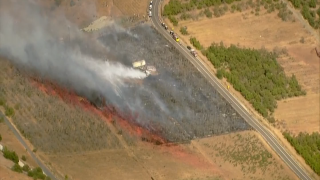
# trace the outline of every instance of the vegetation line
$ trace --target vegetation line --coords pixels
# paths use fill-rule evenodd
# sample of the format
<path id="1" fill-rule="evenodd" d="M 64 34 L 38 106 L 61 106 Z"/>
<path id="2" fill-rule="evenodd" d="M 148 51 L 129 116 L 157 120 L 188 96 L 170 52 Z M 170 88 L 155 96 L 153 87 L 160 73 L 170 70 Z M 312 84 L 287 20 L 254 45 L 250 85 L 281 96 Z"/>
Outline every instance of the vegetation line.
<path id="1" fill-rule="evenodd" d="M 284 132 L 283 134 L 284 136 L 290 143 L 295 149 L 305 160 L 308 165 L 312 168 L 314 172 L 320 175 L 320 135 L 317 131 L 311 134 L 305 133 L 300 133 L 296 136 L 291 134 L 288 132 Z"/>
<path id="2" fill-rule="evenodd" d="M 246 10 L 251 9 L 251 14 L 260 15 L 262 9 L 265 9 L 267 13 L 271 13 L 277 11 L 277 16 L 284 21 L 295 21 L 292 15 L 293 13 L 287 8 L 287 4 L 279 0 L 188 0 L 184 1 L 174 0 L 170 0 L 168 4 L 165 5 L 163 11 L 163 15 L 167 17 L 172 22 L 174 26 L 178 26 L 179 20 L 198 19 L 199 17 L 206 16 L 207 18 L 218 17 L 223 16 L 226 12 L 230 11 L 231 13 L 238 12 L 242 12 Z M 312 0 L 289 0 L 293 5 L 296 9 L 300 11 L 302 15 L 314 29 L 318 29 L 320 26 L 320 1 Z M 201 10 L 197 15 L 196 10 Z"/>

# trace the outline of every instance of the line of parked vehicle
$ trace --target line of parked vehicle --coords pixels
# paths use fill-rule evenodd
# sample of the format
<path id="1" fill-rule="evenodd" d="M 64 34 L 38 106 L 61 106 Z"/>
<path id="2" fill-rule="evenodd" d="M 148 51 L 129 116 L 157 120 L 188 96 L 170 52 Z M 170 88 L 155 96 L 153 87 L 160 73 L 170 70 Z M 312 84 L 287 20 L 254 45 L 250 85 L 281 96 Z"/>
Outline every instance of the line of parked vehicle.
<path id="1" fill-rule="evenodd" d="M 179 38 L 177 34 L 173 32 L 175 31 L 171 30 L 169 32 L 171 36 L 175 41 L 181 45 L 180 39 Z M 189 46 L 187 46 L 187 48 L 194 57 L 197 57 L 197 52 Z M 153 3 L 154 2 L 150 1 L 149 8 L 149 17 L 152 17 L 152 11 Z M 168 26 L 165 23 L 161 22 L 162 27 L 166 30 L 168 30 Z"/>
<path id="2" fill-rule="evenodd" d="M 173 39 L 181 45 L 180 39 L 179 38 L 176 33 L 175 34 L 173 30 L 170 30 L 169 32 Z M 194 57 L 197 57 L 197 52 L 194 50 L 196 49 L 194 49 L 189 46 L 187 46 L 187 48 Z M 165 23 L 161 22 L 162 28 L 163 26 L 165 30 L 168 30 L 168 27 Z"/>
<path id="3" fill-rule="evenodd" d="M 151 12 L 153 3 L 154 2 L 150 1 L 149 8 L 149 17 L 152 17 L 152 10 Z"/>

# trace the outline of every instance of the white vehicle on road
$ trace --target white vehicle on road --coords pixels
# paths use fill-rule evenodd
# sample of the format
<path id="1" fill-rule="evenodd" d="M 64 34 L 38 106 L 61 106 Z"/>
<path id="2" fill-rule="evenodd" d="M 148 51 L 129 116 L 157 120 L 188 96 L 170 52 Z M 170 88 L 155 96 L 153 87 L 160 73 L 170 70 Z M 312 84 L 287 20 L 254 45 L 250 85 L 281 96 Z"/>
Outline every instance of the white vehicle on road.
<path id="1" fill-rule="evenodd" d="M 152 17 L 152 13 L 153 12 L 149 11 L 149 17 Z"/>
<path id="2" fill-rule="evenodd" d="M 150 11 L 152 8 L 152 4 L 150 4 L 149 9 Z"/>

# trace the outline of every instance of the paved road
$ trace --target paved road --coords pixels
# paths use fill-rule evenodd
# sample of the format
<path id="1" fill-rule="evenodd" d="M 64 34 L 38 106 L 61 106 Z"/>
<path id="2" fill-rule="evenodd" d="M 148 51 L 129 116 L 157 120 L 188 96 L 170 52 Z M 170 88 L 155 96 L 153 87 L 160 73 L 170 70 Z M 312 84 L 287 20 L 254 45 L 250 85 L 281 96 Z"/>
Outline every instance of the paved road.
<path id="1" fill-rule="evenodd" d="M 262 125 L 258 120 L 254 118 L 249 114 L 247 109 L 232 95 L 229 92 L 218 80 L 215 76 L 207 67 L 202 61 L 197 58 L 194 58 L 188 51 L 186 47 L 175 42 L 168 32 L 161 25 L 160 18 L 160 14 L 159 7 L 161 3 L 161 0 L 153 0 L 152 16 L 153 15 L 151 19 L 156 29 L 160 33 L 188 59 L 203 75 L 214 87 L 231 105 L 246 121 L 249 124 L 257 131 L 261 134 L 266 141 L 271 147 L 283 160 L 296 174 L 300 179 L 307 180 L 312 180 L 305 171 L 286 151 L 280 144 L 273 134 Z"/>
<path id="2" fill-rule="evenodd" d="M 16 137 L 25 148 L 27 151 L 38 165 L 43 171 L 43 172 L 53 180 L 55 180 L 57 179 L 45 165 L 38 159 L 30 148 L 26 143 L 24 139 L 11 123 L 3 114 L 0 110 L 0 117 L 2 116 L 4 117 L 4 121 L 14 134 Z"/>

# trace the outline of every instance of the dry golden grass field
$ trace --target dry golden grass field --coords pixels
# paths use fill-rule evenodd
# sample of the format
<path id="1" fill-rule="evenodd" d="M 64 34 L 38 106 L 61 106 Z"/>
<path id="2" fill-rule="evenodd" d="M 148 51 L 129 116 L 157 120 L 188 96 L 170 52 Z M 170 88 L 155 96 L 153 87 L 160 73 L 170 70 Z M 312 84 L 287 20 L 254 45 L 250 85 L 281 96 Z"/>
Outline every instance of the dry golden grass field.
<path id="1" fill-rule="evenodd" d="M 226 179 L 234 179 L 238 180 L 245 179 L 293 179 L 298 179 L 295 175 L 274 152 L 262 142 L 258 133 L 254 131 L 244 131 L 246 132 L 235 133 L 197 140 L 192 141 L 191 145 L 197 147 L 209 161 L 221 168 L 223 173 L 226 177 Z"/>
<path id="2" fill-rule="evenodd" d="M 222 42 L 226 45 L 234 44 L 242 47 L 255 48 L 259 49 L 263 47 L 269 50 L 282 51 L 287 52 L 287 55 L 282 55 L 278 60 L 287 75 L 295 74 L 299 82 L 306 91 L 308 95 L 301 97 L 289 99 L 278 102 L 278 107 L 274 113 L 275 118 L 281 125 L 281 130 L 288 130 L 294 133 L 320 131 L 320 119 L 319 106 L 320 102 L 319 89 L 320 76 L 319 71 L 319 59 L 316 54 L 314 48 L 320 46 L 316 39 L 318 39 L 304 26 L 305 22 L 301 22 L 292 15 L 288 14 L 288 21 L 283 21 L 277 15 L 277 11 L 269 13 L 261 6 L 257 16 L 257 11 L 245 5 L 245 0 L 238 5 L 244 8 L 242 12 L 233 12 L 227 11 L 223 16 L 208 18 L 203 15 L 201 17 L 199 10 L 191 13 L 195 19 L 185 21 L 179 20 L 178 26 L 174 28 L 182 39 L 189 44 L 189 37 L 196 37 L 204 47 L 208 47 L 214 42 L 218 43 Z M 179 31 L 180 27 L 187 26 L 189 35 L 182 35 Z M 242 102 L 248 107 L 252 107 L 243 98 L 239 97 Z M 172 28 L 174 26 L 165 18 L 166 23 Z M 233 90 L 233 94 L 241 95 Z"/>

